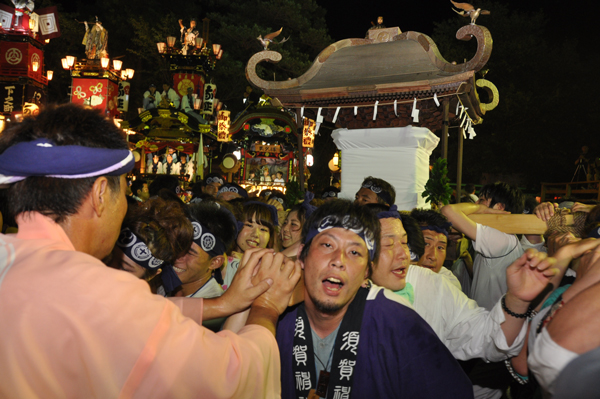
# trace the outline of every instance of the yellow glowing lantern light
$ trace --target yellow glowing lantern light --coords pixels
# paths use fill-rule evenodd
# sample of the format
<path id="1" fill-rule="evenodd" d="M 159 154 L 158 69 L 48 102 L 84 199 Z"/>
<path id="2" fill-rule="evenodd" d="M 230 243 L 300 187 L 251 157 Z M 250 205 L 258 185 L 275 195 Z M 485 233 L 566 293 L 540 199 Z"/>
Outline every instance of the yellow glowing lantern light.
<path id="1" fill-rule="evenodd" d="M 127 75 L 129 79 L 132 79 L 134 75 L 134 69 L 128 68 L 126 70 Z"/>
<path id="2" fill-rule="evenodd" d="M 29 21 L 29 26 L 30 30 L 33 30 L 35 27 L 36 23 L 34 19 L 32 18 L 30 18 Z"/>
<path id="3" fill-rule="evenodd" d="M 45 43 L 48 44 L 50 41 L 50 39 L 45 39 Z"/>
<path id="4" fill-rule="evenodd" d="M 201 48 L 203 44 L 203 38 L 201 37 L 196 37 L 195 42 L 196 40 L 196 46 L 197 48 Z"/>
<path id="5" fill-rule="evenodd" d="M 223 49 L 220 49 L 218 54 L 216 55 L 216 59 L 220 60 L 222 57 L 223 53 Z"/>
<path id="6" fill-rule="evenodd" d="M 66 56 L 66 59 L 68 67 L 69 68 L 73 67 L 73 66 L 75 62 L 75 57 L 73 56 Z"/>
<path id="7" fill-rule="evenodd" d="M 221 48 L 221 45 L 219 44 L 213 44 L 213 52 L 216 56 L 218 54 Z"/>
<path id="8" fill-rule="evenodd" d="M 33 72 L 37 72 L 39 68 L 39 62 L 35 61 L 33 61 L 32 64 L 32 68 Z"/>
<path id="9" fill-rule="evenodd" d="M 122 72 L 121 70 L 121 78 L 122 80 L 126 80 L 127 78 L 127 73 L 124 69 Z"/>
<path id="10" fill-rule="evenodd" d="M 339 157 L 338 152 L 335 152 L 334 156 L 333 157 L 333 164 L 334 166 L 338 166 L 339 162 Z"/>
<path id="11" fill-rule="evenodd" d="M 62 67 L 66 70 L 70 69 L 69 68 L 66 57 L 61 59 Z"/>
<path id="12" fill-rule="evenodd" d="M 166 49 L 166 43 L 162 42 L 158 42 L 157 45 L 158 51 L 160 54 L 165 53 Z"/>
<path id="13" fill-rule="evenodd" d="M 109 61 L 110 61 L 108 57 L 102 57 L 101 60 L 101 65 L 103 69 L 107 69 L 109 65 Z"/>
<path id="14" fill-rule="evenodd" d="M 120 60 L 113 60 L 113 67 L 116 71 L 120 71 L 122 67 L 123 62 Z"/>
<path id="15" fill-rule="evenodd" d="M 48 81 L 52 80 L 53 76 L 53 72 L 52 70 L 48 70 L 47 73 L 47 79 Z"/>
<path id="16" fill-rule="evenodd" d="M 169 36 L 168 38 L 167 36 L 167 45 L 169 48 L 173 48 L 175 44 L 176 39 L 177 38 L 173 36 Z"/>
<path id="17" fill-rule="evenodd" d="M 316 125 L 316 121 L 306 118 L 304 120 L 303 132 L 302 145 L 303 147 L 312 148 L 314 147 L 314 138 Z"/>
<path id="18" fill-rule="evenodd" d="M 230 111 L 222 110 L 224 111 L 219 111 L 217 118 L 218 135 L 217 137 L 218 141 L 225 142 L 229 141 L 230 119 Z"/>

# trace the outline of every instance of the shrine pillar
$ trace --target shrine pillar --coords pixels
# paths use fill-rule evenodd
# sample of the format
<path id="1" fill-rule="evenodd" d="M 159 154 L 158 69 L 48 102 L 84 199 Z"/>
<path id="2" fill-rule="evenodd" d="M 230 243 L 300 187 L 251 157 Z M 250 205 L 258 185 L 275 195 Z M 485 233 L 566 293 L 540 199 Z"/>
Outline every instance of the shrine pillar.
<path id="1" fill-rule="evenodd" d="M 338 149 L 342 151 L 342 189 L 338 197 L 353 200 L 365 177 L 371 176 L 383 179 L 393 185 L 396 191 L 396 204 L 399 210 L 410 210 L 416 207 L 423 208 L 431 207 L 421 195 L 429 178 L 429 159 L 432 152 L 441 140 L 427 128 L 409 126 L 399 128 L 355 129 L 337 129 L 332 134 L 332 138 Z"/>

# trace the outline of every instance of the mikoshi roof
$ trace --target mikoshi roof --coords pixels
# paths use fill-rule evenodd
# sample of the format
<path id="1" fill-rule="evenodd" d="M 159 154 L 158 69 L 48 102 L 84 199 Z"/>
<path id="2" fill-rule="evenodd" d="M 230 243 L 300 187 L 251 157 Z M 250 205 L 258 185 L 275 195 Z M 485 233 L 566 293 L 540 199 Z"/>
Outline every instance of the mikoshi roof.
<path id="1" fill-rule="evenodd" d="M 279 62 L 282 58 L 280 53 L 268 50 L 257 53 L 248 62 L 246 72 L 248 81 L 272 97 L 276 97 L 286 108 L 304 108 L 316 114 L 319 107 L 326 121 L 332 121 L 338 107 L 340 107 L 336 121 L 338 127 L 355 128 L 402 126 L 414 124 L 411 114 L 415 97 L 420 111 L 419 125 L 434 131 L 442 127 L 443 115 L 442 108 L 435 103 L 434 96 L 440 102 L 445 98 L 453 99 L 457 96 L 474 124 L 481 123 L 485 112 L 494 108 L 498 101 L 498 91 L 492 83 L 484 79 L 476 79 L 475 73 L 483 68 L 489 59 L 492 49 L 492 38 L 488 29 L 478 25 L 467 25 L 458 30 L 456 38 L 465 41 L 475 37 L 478 45 L 476 53 L 471 60 L 461 64 L 448 62 L 441 55 L 432 39 L 424 34 L 412 31 L 401 33 L 399 28 L 370 30 L 368 39 L 346 39 L 332 44 L 319 54 L 309 69 L 301 77 L 284 81 L 265 81 L 256 74 L 256 65 L 262 61 Z M 480 86 L 488 92 L 491 102 L 485 104 L 480 102 L 475 86 Z"/>

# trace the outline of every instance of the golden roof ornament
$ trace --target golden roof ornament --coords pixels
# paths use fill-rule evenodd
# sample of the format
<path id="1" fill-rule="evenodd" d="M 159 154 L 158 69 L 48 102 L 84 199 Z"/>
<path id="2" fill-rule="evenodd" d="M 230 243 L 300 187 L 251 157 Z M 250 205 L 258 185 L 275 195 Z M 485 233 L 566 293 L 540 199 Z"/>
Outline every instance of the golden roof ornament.
<path id="1" fill-rule="evenodd" d="M 460 3 L 450 0 L 454 7 L 459 9 L 463 11 L 458 11 L 453 8 L 453 11 L 462 16 L 471 18 L 471 25 L 475 25 L 477 18 L 481 15 L 491 15 L 490 11 L 479 8 L 475 9 L 475 7 L 468 3 Z"/>
<path id="2" fill-rule="evenodd" d="M 281 34 L 283 28 L 279 28 L 281 29 L 272 33 L 265 35 L 264 39 L 260 34 L 257 38 L 261 43 L 262 44 L 265 51 L 268 50 L 268 47 L 270 43 L 281 44 L 287 41 L 290 38 L 285 38 L 279 42 L 274 41 L 273 39 Z"/>

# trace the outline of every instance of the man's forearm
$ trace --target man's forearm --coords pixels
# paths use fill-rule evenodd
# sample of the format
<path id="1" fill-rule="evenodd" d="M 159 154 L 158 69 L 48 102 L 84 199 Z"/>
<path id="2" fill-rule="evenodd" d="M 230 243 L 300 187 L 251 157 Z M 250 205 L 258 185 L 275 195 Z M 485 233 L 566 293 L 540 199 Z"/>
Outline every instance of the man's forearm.
<path id="1" fill-rule="evenodd" d="M 505 336 L 508 345 L 511 346 L 523 327 L 523 325 L 527 320 L 527 318 L 520 318 L 512 316 L 503 309 L 505 316 L 505 322 L 501 326 Z M 528 311 L 529 303 L 518 299 L 509 292 L 506 294 L 505 301 L 506 306 L 512 313 L 519 314 L 524 314 Z"/>
<path id="2" fill-rule="evenodd" d="M 252 306 L 247 320 L 246 325 L 254 324 L 263 326 L 269 330 L 275 337 L 276 331 L 276 326 L 279 316 L 279 315 L 275 310 L 257 306 Z"/>

